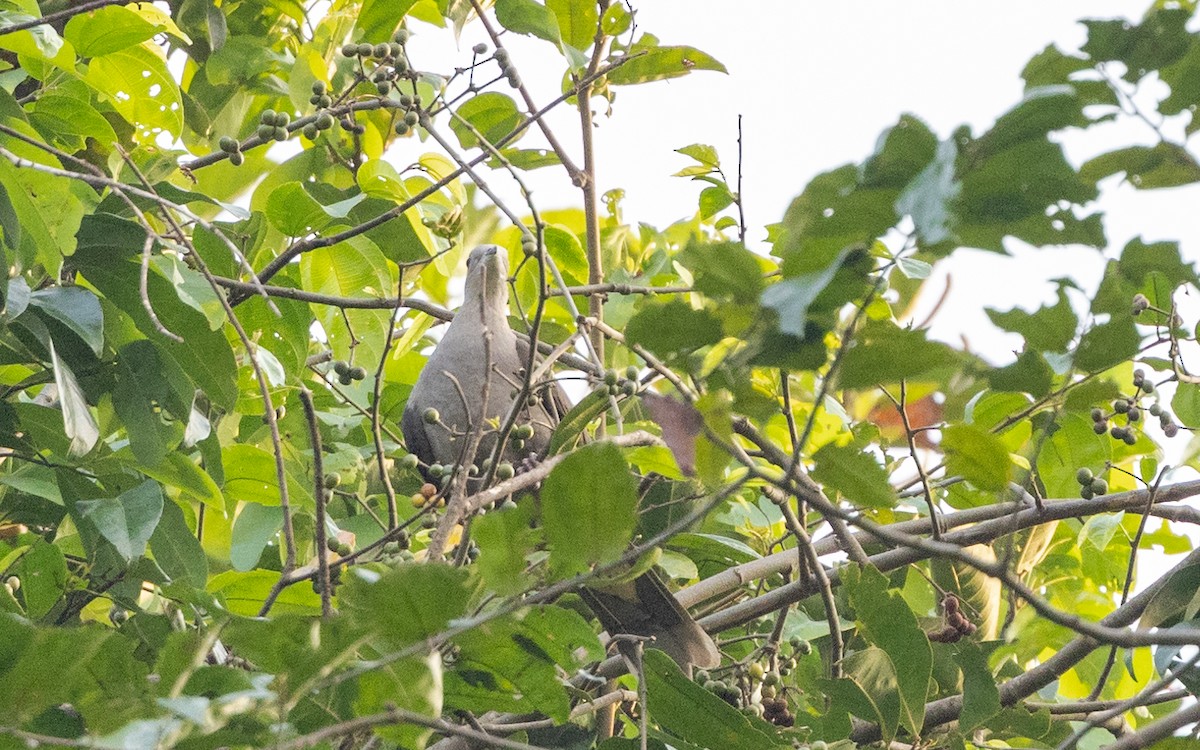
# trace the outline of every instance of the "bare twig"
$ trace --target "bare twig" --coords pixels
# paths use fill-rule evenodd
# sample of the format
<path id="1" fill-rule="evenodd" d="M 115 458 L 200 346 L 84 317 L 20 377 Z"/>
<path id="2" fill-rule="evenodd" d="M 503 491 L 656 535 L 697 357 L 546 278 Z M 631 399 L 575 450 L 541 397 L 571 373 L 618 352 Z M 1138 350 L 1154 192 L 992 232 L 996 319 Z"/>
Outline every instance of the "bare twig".
<path id="1" fill-rule="evenodd" d="M 323 464 L 322 443 L 311 392 L 303 385 L 298 392 L 309 428 L 310 446 L 313 453 L 313 476 L 316 513 L 314 532 L 314 539 L 316 547 L 318 573 L 317 580 L 320 587 L 321 608 L 323 617 L 330 617 L 331 611 L 330 571 L 328 561 L 326 514 L 328 491 L 325 486 Z"/>

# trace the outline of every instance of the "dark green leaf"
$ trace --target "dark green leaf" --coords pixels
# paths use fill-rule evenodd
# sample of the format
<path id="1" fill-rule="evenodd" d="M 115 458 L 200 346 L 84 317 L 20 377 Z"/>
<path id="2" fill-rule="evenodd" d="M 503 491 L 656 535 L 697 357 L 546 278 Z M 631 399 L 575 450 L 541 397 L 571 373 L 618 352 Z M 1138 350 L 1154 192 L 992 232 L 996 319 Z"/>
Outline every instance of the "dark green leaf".
<path id="1" fill-rule="evenodd" d="M 150 549 L 156 562 L 164 572 L 174 580 L 183 582 L 197 589 L 203 589 L 207 581 L 208 565 L 204 551 L 198 539 L 188 526 L 182 510 L 176 502 L 164 502 L 162 515 L 149 540 Z"/>
<path id="2" fill-rule="evenodd" d="M 1115 316 L 1107 322 L 1093 327 L 1084 333 L 1076 352 L 1075 363 L 1078 368 L 1090 372 L 1106 369 L 1126 360 L 1135 355 L 1141 345 L 1141 336 L 1138 332 L 1131 316 L 1127 314 L 1119 317 Z"/>
<path id="3" fill-rule="evenodd" d="M 25 613 L 32 620 L 38 620 L 49 613 L 65 592 L 68 573 L 64 553 L 56 546 L 39 539 L 21 558 L 19 566 L 15 570 L 21 583 L 20 592 L 25 605 Z"/>
<path id="4" fill-rule="evenodd" d="M 29 295 L 29 304 L 35 307 L 66 326 L 76 334 L 98 355 L 104 345 L 104 316 L 100 309 L 100 300 L 96 300 L 96 295 L 81 287 L 51 287 L 47 289 L 40 289 Z"/>
<path id="5" fill-rule="evenodd" d="M 935 369 L 952 364 L 955 359 L 954 352 L 947 345 L 927 340 L 923 331 L 902 329 L 889 322 L 880 321 L 867 324 L 857 340 L 843 358 L 840 376 L 842 386 L 848 388 L 862 388 L 918 377 Z"/>
<path id="6" fill-rule="evenodd" d="M 937 138 L 924 122 L 912 115 L 906 114 L 879 138 L 875 152 L 862 166 L 862 184 L 868 187 L 902 189 L 924 170 L 933 158 L 938 147 Z"/>
<path id="7" fill-rule="evenodd" d="M 317 231 L 328 225 L 330 218 L 321 205 L 307 193 L 300 182 L 287 182 L 274 189 L 268 197 L 266 205 L 266 216 L 273 226 L 285 235 L 292 237 L 301 237 L 313 231 Z"/>
<path id="8" fill-rule="evenodd" d="M 931 647 L 913 612 L 898 592 L 888 591 L 887 579 L 875 569 L 848 565 L 842 581 L 849 591 L 861 632 L 866 640 L 880 649 L 893 664 L 901 708 L 900 721 L 914 735 L 920 733 L 924 721 L 925 705 L 933 661 Z"/>
<path id="9" fill-rule="evenodd" d="M 163 512 L 163 498 L 160 486 L 152 480 L 148 480 L 115 498 L 80 501 L 76 503 L 83 516 L 91 521 L 103 537 L 109 541 L 125 561 L 129 562 L 143 554 Z"/>
<path id="10" fill-rule="evenodd" d="M 962 641 L 956 646 L 955 659 L 963 674 L 963 707 L 958 721 L 963 732 L 969 732 L 1001 711 L 1000 698 L 996 683 L 988 667 L 987 659 L 977 644 L 969 641 Z"/>
<path id="11" fill-rule="evenodd" d="M 1152 8 L 1141 24 L 1133 25 L 1123 19 L 1105 20 L 1086 20 L 1082 22 L 1088 28 L 1088 38 L 1081 50 L 1096 61 L 1120 61 L 1126 65 L 1125 80 L 1134 83 L 1149 73 L 1170 64 L 1185 54 L 1191 40 L 1186 25 L 1192 13 L 1189 8 Z"/>
<path id="12" fill-rule="evenodd" d="M 1030 348 L 1039 352 L 1065 352 L 1075 336 L 1078 320 L 1066 296 L 1064 287 L 1060 286 L 1057 293 L 1058 301 L 1054 306 L 1044 306 L 1031 314 L 1017 308 L 1004 312 L 998 311 L 990 308 L 985 310 L 990 320 L 1001 329 L 1023 335 Z"/>
<path id="13" fill-rule="evenodd" d="M 1053 370 L 1042 355 L 1034 351 L 1026 351 L 1019 355 L 1018 359 L 1010 365 L 990 370 L 986 373 L 988 383 L 993 390 L 1028 393 L 1039 398 L 1049 393 L 1053 380 Z"/>
<path id="14" fill-rule="evenodd" d="M 648 696 L 647 701 L 653 701 L 655 706 L 654 720 L 669 734 L 695 747 L 720 748 L 724 750 L 763 750 L 770 748 L 790 747 L 790 742 L 774 736 L 774 729 L 764 722 L 747 716 L 685 676 L 671 658 L 661 651 L 650 649 L 644 654 L 644 665 Z"/>

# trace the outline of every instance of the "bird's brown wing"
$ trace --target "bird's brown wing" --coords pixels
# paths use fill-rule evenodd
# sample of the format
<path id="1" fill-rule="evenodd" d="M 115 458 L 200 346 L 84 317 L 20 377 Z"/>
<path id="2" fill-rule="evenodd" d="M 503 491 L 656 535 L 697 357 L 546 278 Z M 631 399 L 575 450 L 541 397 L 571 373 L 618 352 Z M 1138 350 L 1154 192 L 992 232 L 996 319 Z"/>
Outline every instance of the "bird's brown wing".
<path id="1" fill-rule="evenodd" d="M 585 588 L 580 591 L 581 596 L 596 615 L 604 629 L 611 634 L 628 634 L 654 638 L 645 646 L 663 650 L 687 671 L 692 666 L 709 669 L 720 663 L 720 656 L 711 638 L 696 622 L 670 591 L 658 573 L 651 569 L 631 582 L 602 588 Z"/>

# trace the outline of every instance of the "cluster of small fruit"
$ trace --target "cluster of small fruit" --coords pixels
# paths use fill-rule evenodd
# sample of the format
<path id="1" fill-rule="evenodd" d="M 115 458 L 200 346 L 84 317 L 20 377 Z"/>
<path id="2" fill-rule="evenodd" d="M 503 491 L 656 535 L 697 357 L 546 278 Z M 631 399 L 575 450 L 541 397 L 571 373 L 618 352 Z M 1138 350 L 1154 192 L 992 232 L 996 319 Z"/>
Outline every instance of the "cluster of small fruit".
<path id="1" fill-rule="evenodd" d="M 1081 467 L 1077 470 L 1076 477 L 1077 481 L 1080 485 L 1080 496 L 1084 499 L 1090 499 L 1097 496 L 1107 494 L 1109 488 L 1106 480 L 1093 474 L 1092 470 L 1086 467 Z"/>
<path id="2" fill-rule="evenodd" d="M 603 376 L 603 386 L 612 397 L 622 394 L 629 396 L 636 395 L 639 389 L 639 369 L 635 366 L 631 365 L 625 369 L 623 378 L 615 369 L 607 369 Z"/>
<path id="3" fill-rule="evenodd" d="M 1131 446 L 1137 442 L 1135 425 L 1142 422 L 1141 399 L 1152 396 L 1157 392 L 1154 384 L 1147 380 L 1143 370 L 1138 369 L 1133 372 L 1134 395 L 1127 397 L 1117 398 L 1112 405 L 1112 412 L 1108 413 L 1098 407 L 1092 409 L 1093 428 L 1096 434 L 1102 435 L 1107 432 L 1115 439 L 1120 440 Z M 1158 418 L 1163 434 L 1169 438 L 1177 435 L 1180 428 L 1169 411 L 1163 408 L 1159 402 L 1155 401 L 1145 410 L 1152 416 Z M 1109 421 L 1119 415 L 1124 418 L 1125 425 L 1110 425 Z M 1093 494 L 1104 494 L 1098 491 Z"/>
<path id="4" fill-rule="evenodd" d="M 745 713 L 761 718 L 781 727 L 792 727 L 795 723 L 795 715 L 791 712 L 785 693 L 787 689 L 782 681 L 797 667 L 798 658 L 812 653 L 811 643 L 799 637 L 794 637 L 788 641 L 789 655 L 779 657 L 777 669 L 769 671 L 762 662 L 751 662 L 743 669 L 725 679 L 714 679 L 710 673 L 704 670 L 697 671 L 694 679 L 707 690 L 735 707 L 741 706 Z"/>
<path id="5" fill-rule="evenodd" d="M 334 360 L 332 367 L 333 371 L 338 377 L 339 383 L 344 386 L 350 386 L 353 382 L 364 380 L 367 374 L 365 368 L 358 366 L 351 366 L 348 362 L 340 360 Z"/>
<path id="6" fill-rule="evenodd" d="M 511 62 L 507 50 L 499 47 L 494 53 L 493 58 L 499 66 L 501 74 L 505 77 L 507 81 L 512 88 L 518 88 L 521 84 L 521 80 L 519 74 Z M 476 45 L 474 51 L 478 54 L 486 53 L 486 45 Z"/>
<path id="7" fill-rule="evenodd" d="M 395 565 L 406 562 L 410 562 L 415 559 L 411 549 L 411 538 L 408 530 L 400 529 L 394 539 L 383 544 L 380 548 L 376 558 L 379 561 L 391 565 Z"/>
<path id="8" fill-rule="evenodd" d="M 966 617 L 961 610 L 961 605 L 958 597 L 953 594 L 947 594 L 942 601 L 944 625 L 940 630 L 927 634 L 930 642 L 953 643 L 973 634 L 977 631 L 977 626 Z"/>

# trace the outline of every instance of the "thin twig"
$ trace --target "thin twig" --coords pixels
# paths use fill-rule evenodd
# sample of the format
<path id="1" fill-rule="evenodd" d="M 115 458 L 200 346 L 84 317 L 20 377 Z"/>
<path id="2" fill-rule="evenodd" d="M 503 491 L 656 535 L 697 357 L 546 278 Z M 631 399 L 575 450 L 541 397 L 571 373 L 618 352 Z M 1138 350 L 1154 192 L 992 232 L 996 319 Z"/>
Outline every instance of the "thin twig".
<path id="1" fill-rule="evenodd" d="M 328 561 L 328 547 L 326 518 L 328 491 L 325 486 L 323 464 L 322 443 L 311 391 L 301 385 L 298 393 L 309 428 L 310 446 L 313 453 L 313 476 L 316 513 L 314 532 L 318 571 L 317 580 L 320 587 L 320 592 L 322 616 L 327 618 L 332 614 L 331 606 L 330 573 Z"/>

